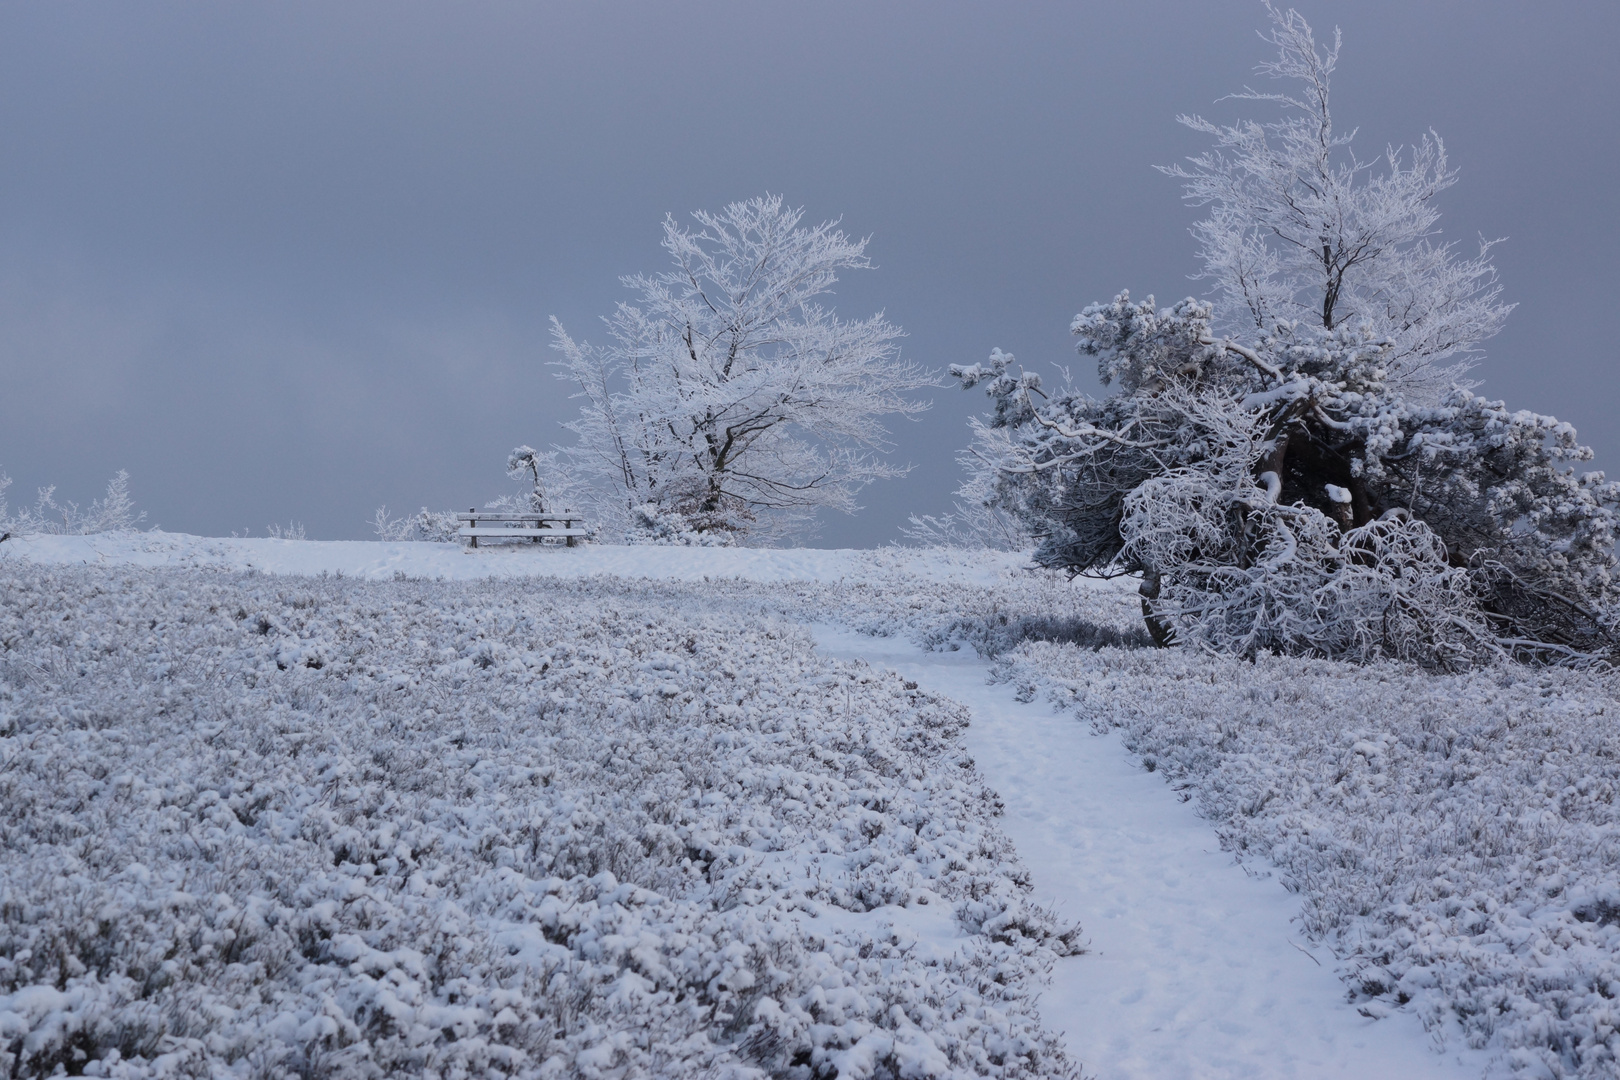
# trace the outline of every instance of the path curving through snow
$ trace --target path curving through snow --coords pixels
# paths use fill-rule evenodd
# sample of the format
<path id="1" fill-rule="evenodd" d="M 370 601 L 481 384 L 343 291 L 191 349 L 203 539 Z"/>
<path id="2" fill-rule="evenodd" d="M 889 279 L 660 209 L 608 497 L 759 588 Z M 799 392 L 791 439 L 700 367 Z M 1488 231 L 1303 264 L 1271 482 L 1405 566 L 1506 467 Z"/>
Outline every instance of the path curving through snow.
<path id="1" fill-rule="evenodd" d="M 1490 1071 L 1487 1054 L 1452 1046 L 1439 1053 L 1415 1016 L 1401 1012 L 1373 1021 L 1350 1006 L 1327 949 L 1311 949 L 1292 922 L 1299 902 L 1273 879 L 1251 877 L 1221 850 L 1213 830 L 1159 778 L 1132 764 L 1117 735 L 1095 736 L 1086 724 L 1043 703 L 1019 703 L 1011 686 L 988 684 L 989 664 L 968 652 L 928 653 L 900 638 L 873 638 L 824 623 L 812 627 L 819 649 L 831 656 L 893 669 L 927 689 L 966 704 L 973 716 L 965 740 L 985 780 L 1007 804 L 1001 824 L 1031 872 L 1038 899 L 1081 924 L 1090 945 L 1087 954 L 1060 960 L 1040 1006 L 1044 1024 L 1064 1033 L 1070 1053 L 1098 1080 L 1253 1080 L 1375 1078 L 1472 1080 Z"/>
<path id="2" fill-rule="evenodd" d="M 1469 1080 L 1506 1067 L 1454 1044 L 1440 1054 L 1409 1012 L 1371 1021 L 1349 1006 L 1327 950 L 1310 950 L 1292 922 L 1299 903 L 1273 879 L 1248 877 L 1219 846 L 1212 828 L 1157 777 L 1134 766 L 1116 734 L 1097 738 L 1084 722 L 1041 703 L 1018 703 L 1011 686 L 987 684 L 989 665 L 970 652 L 926 653 L 901 636 L 877 639 L 827 624 L 812 628 L 824 653 L 889 668 L 969 707 L 973 716 L 965 740 L 988 784 L 1000 793 L 1008 811 L 1000 821 L 1032 875 L 1038 898 L 1083 927 L 1091 951 L 1059 962 L 1040 1008 L 1047 1027 L 1064 1032 L 1070 1052 L 1096 1080 L 1180 1080 L 1364 1078 Z M 765 583 L 867 581 L 886 576 L 989 585 L 1024 564 L 1023 556 L 987 553 L 615 547 L 481 549 L 471 553 L 449 544 L 208 538 L 158 532 L 118 535 L 15 537 L 0 547 L 0 563 L 133 565 L 386 580 L 396 575 L 447 580 L 608 575 L 678 581 L 741 579 Z"/>

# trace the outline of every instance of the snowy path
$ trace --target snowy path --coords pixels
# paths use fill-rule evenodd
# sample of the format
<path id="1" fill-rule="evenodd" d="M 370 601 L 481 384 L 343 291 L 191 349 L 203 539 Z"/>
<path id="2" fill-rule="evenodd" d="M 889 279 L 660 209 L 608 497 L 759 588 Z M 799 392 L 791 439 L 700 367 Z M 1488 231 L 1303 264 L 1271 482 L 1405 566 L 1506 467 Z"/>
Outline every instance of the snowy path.
<path id="1" fill-rule="evenodd" d="M 878 640 L 824 624 L 814 629 L 825 652 L 896 669 L 930 689 L 968 705 L 974 717 L 965 739 L 987 781 L 1007 803 L 1002 825 L 1031 871 L 1039 898 L 1082 925 L 1091 952 L 1060 962 L 1041 1007 L 1047 1026 L 1065 1032 L 1073 1055 L 1097 1080 L 1209 1078 L 1476 1078 L 1487 1072 L 1488 1055 L 1452 1047 L 1441 1056 L 1408 1012 L 1372 1022 L 1347 1005 L 1332 957 L 1322 950 L 1311 960 L 1292 921 L 1299 903 L 1274 880 L 1249 878 L 1220 849 L 1212 830 L 1161 781 L 1131 764 L 1116 736 L 1094 737 L 1086 724 L 1041 704 L 1018 704 L 1011 687 L 986 685 L 988 665 L 970 653 L 924 653 L 902 636 Z M 685 581 L 732 577 L 762 582 L 891 581 L 904 591 L 906 578 L 989 586 L 1023 563 L 1022 557 L 900 550 L 856 551 L 588 547 L 573 549 L 461 552 L 455 545 L 202 538 L 157 532 L 119 536 L 15 537 L 0 547 L 0 561 L 215 568 L 293 575 L 333 574 L 366 580 L 393 578 L 587 577 L 599 574 Z"/>
<path id="2" fill-rule="evenodd" d="M 819 647 L 828 655 L 886 666 L 970 707 L 974 719 L 965 739 L 983 775 L 1008 806 L 1002 824 L 1031 871 L 1039 899 L 1083 925 L 1090 952 L 1061 961 L 1040 1007 L 1047 1026 L 1065 1032 L 1070 1052 L 1099 1080 L 1134 1078 L 1477 1078 L 1487 1071 L 1487 1055 L 1454 1047 L 1438 1055 L 1415 1017 L 1401 1012 L 1374 1022 L 1349 1007 L 1326 949 L 1313 960 L 1291 919 L 1299 903 L 1274 880 L 1248 877 L 1219 846 L 1213 831 L 1157 777 L 1132 766 L 1116 735 L 1097 737 L 1072 716 L 1056 714 L 1045 704 L 1020 704 L 1009 686 L 987 686 L 988 664 L 967 653 L 925 653 L 899 638 L 876 639 L 827 625 L 813 627 Z"/>

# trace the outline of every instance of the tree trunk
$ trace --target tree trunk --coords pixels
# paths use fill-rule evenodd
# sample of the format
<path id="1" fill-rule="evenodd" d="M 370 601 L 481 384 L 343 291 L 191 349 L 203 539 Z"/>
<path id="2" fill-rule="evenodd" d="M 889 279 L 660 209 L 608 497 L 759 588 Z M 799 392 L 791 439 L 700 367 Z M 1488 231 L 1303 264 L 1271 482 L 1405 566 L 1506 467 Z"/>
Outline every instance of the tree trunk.
<path id="1" fill-rule="evenodd" d="M 1138 593 L 1142 597 L 1141 604 L 1144 621 L 1155 646 L 1166 647 L 1172 644 L 1174 640 L 1173 629 L 1170 624 L 1155 613 L 1152 602 L 1159 597 L 1161 588 L 1161 577 L 1156 571 L 1144 570 Z"/>

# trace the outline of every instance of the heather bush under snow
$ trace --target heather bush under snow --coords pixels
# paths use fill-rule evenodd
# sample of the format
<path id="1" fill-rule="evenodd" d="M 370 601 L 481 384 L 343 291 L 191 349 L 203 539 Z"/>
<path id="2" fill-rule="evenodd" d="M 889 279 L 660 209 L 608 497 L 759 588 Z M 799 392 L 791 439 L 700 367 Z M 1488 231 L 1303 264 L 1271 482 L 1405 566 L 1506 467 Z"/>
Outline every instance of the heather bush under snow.
<path id="1" fill-rule="evenodd" d="M 987 581 L 960 550 L 924 559 L 893 549 L 862 554 L 843 581 L 376 584 L 180 573 L 9 567 L 0 625 L 0 798 L 25 810 L 4 822 L 0 1031 L 58 1056 L 118 1045 L 125 1075 L 206 1067 L 240 1073 L 350 1069 L 342 1052 L 394 1071 L 448 1071 L 512 1048 L 586 1074 L 592 1049 L 615 1039 L 630 1072 L 790 1070 L 793 1056 L 671 1010 L 672 993 L 704 1009 L 730 1009 L 666 954 L 679 933 L 705 956 L 729 941 L 716 926 L 773 927 L 795 944 L 774 960 L 784 1013 L 849 953 L 876 966 L 835 976 L 860 1004 L 839 1025 L 806 1029 L 816 1069 L 907 1034 L 879 1019 L 891 978 L 954 1004 L 910 1019 L 958 1070 L 1008 1030 L 1038 1052 L 1005 1070 L 1064 1070 L 1033 1021 L 1031 975 L 1064 944 L 1036 911 L 1016 949 L 983 931 L 963 895 L 1017 896 L 1018 871 L 949 735 L 962 713 L 868 670 L 818 663 L 783 615 L 985 652 L 1026 701 L 1044 696 L 1099 727 L 1120 729 L 1130 750 L 1201 810 L 1253 873 L 1275 872 L 1301 899 L 1301 928 L 1336 951 L 1353 1001 L 1370 1016 L 1413 1010 L 1444 1043 L 1481 1045 L 1532 1076 L 1612 1076 L 1620 976 L 1620 862 L 1613 676 L 1498 664 L 1446 675 L 1384 660 L 1361 666 L 1259 653 L 1252 662 L 1146 645 L 1132 592 L 1043 571 Z M 550 911 L 540 893 L 598 920 L 639 919 L 674 983 L 620 958 L 584 954 L 621 922 L 556 940 L 575 998 L 547 997 L 529 967 L 502 967 L 502 938 Z M 929 873 L 935 835 L 906 816 L 924 800 L 940 831 L 981 845 L 962 889 Z M 782 777 L 840 793 L 826 804 L 752 778 L 784 763 Z M 909 769 L 890 778 L 865 747 L 905 744 Z M 603 869 L 657 900 L 599 899 Z M 742 862 L 700 858 L 684 850 L 695 829 Z M 893 880 L 943 898 L 880 906 Z M 953 1011 L 972 991 L 1012 1026 Z M 379 1028 L 378 1001 L 416 1025 L 410 1037 Z M 654 985 L 643 998 L 611 997 L 633 968 Z M 437 1024 L 450 1006 L 472 1010 L 453 1044 Z M 556 769 L 532 796 L 523 779 L 540 756 Z M 730 779 L 707 788 L 671 771 L 712 768 Z M 583 1025 L 540 1039 L 538 1015 Z M 672 1063 L 648 1057 L 655 1042 L 693 1055 Z M 243 960 L 219 943 L 253 927 Z M 530 1027 L 485 1025 L 507 1007 Z M 262 902 L 264 927 L 242 914 Z"/>
<path id="2" fill-rule="evenodd" d="M 546 1076 L 1035 1076 L 1067 1073 L 1061 1050 L 1032 1012 L 1032 983 L 1053 955 L 1074 950 L 1073 937 L 1033 905 L 1009 844 L 991 825 L 996 805 L 954 740 L 966 713 L 875 670 L 817 659 L 801 631 L 769 620 L 693 612 L 696 587 L 661 597 L 646 585 L 293 581 L 204 572 L 37 568 L 13 563 L 0 583 L 0 1067 L 10 1075 L 380 1076 L 400 1074 Z"/>
<path id="3" fill-rule="evenodd" d="M 456 511 L 432 511 L 424 507 L 416 513 L 403 518 L 393 518 L 385 506 L 378 508 L 372 523 L 373 530 L 380 540 L 395 542 L 419 541 L 447 543 L 460 541 L 458 533 L 462 524 L 456 517 Z"/>

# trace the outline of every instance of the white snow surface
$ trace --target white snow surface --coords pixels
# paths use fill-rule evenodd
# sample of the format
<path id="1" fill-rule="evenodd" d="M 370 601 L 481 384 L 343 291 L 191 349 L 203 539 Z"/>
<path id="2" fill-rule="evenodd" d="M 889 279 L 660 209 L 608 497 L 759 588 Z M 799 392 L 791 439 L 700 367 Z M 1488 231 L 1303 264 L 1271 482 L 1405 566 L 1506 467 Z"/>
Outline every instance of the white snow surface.
<path id="1" fill-rule="evenodd" d="M 1067 582 L 998 552 L 605 547 L 460 550 L 454 546 L 131 535 L 15 538 L 0 545 L 0 646 L 0 801 L 26 766 L 60 773 L 32 790 L 0 856 L 0 927 L 108 966 L 87 914 L 103 904 L 136 954 L 169 940 L 189 974 L 128 985 L 29 961 L 0 941 L 0 1044 L 61 1065 L 120 1030 L 130 1052 L 88 1066 L 122 1075 L 364 1075 L 366 1069 L 463 1075 L 1034 1075 L 1119 1077 L 1614 1076 L 1620 997 L 1620 760 L 1612 677 L 1497 668 L 1441 679 L 1401 666 L 1263 660 L 1257 664 L 1145 647 L 1130 583 Z M 360 810 L 432 836 L 455 912 L 449 951 L 402 899 L 418 876 L 325 833 L 209 861 L 194 804 L 255 769 L 291 804 L 353 815 L 333 793 L 361 788 Z M 510 879 L 598 920 L 634 917 L 664 965 L 658 976 L 575 935 L 546 940 L 572 957 L 571 1006 L 489 958 L 534 911 L 489 904 Z M 340 928 L 396 965 L 300 944 L 271 992 L 226 962 L 218 938 L 173 936 L 174 919 L 204 928 L 280 905 L 279 926 L 302 927 L 333 885 L 377 900 L 379 922 Z M 668 786 L 670 752 L 728 773 L 755 763 L 851 793 L 819 810 L 771 785 Z M 589 808 L 612 836 L 642 837 L 600 866 L 513 828 L 520 818 L 556 821 L 562 805 Z M 643 788 L 731 840 L 694 875 L 625 793 Z M 676 938 L 718 951 L 727 932 L 744 944 L 767 1016 L 702 972 L 669 959 Z M 372 984 L 381 974 L 413 989 L 412 1010 L 461 1008 L 464 1027 L 376 1027 Z M 433 774 L 464 751 L 419 752 L 467 734 L 491 778 L 467 790 Z M 891 749 L 834 760 L 798 749 L 823 725 Z M 191 1002 L 208 1021 L 157 1030 L 152 992 Z M 555 764 L 552 794 L 486 802 L 543 762 Z M 140 799 L 112 785 L 137 828 L 111 828 L 94 792 L 128 774 Z M 241 866 L 285 859 L 310 885 L 279 893 Z M 591 637 L 592 660 L 546 670 L 547 643 Z M 584 748 L 644 747 L 624 777 Z M 733 678 L 776 709 L 731 714 Z M 972 859 L 927 854 L 956 833 L 974 838 Z M 684 709 L 675 727 L 646 726 L 649 700 Z M 102 781 L 62 781 L 101 754 Z M 797 622 L 815 624 L 823 658 L 809 656 Z M 971 907 L 981 892 L 1003 907 L 1001 923 Z M 636 972 L 654 984 L 646 997 L 621 991 Z M 687 684 L 665 679 L 667 657 L 687 667 Z M 200 898 L 188 874 L 228 886 Z M 517 735 L 551 722 L 545 747 Z M 343 760 L 365 781 L 318 771 Z M 440 959 L 412 969 L 399 949 Z"/>
<path id="2" fill-rule="evenodd" d="M 40 564 L 121 565 L 252 570 L 272 574 L 312 576 L 327 574 L 366 580 L 388 580 L 398 573 L 419 579 L 470 580 L 491 577 L 543 577 L 576 578 L 604 575 L 682 581 L 737 579 L 759 582 L 826 582 L 882 577 L 885 571 L 921 575 L 936 580 L 989 585 L 1028 563 L 1026 557 L 1016 553 L 894 549 L 694 548 L 671 546 L 488 544 L 476 550 L 439 542 L 305 541 L 264 538 L 209 538 L 162 532 L 131 532 L 115 534 L 15 537 L 0 546 L 0 559 L 17 558 Z"/>
<path id="3" fill-rule="evenodd" d="M 38 567 L 12 561 L 0 574 L 0 950 L 0 1073 L 42 1077 L 62 1068 L 99 1076 L 1008 1077 L 1071 1075 L 1064 1052 L 1032 1008 L 1039 979 L 1076 936 L 1027 900 L 1027 876 L 993 821 L 996 804 L 959 748 L 966 711 L 889 676 L 818 657 L 803 630 L 773 618 L 738 619 L 627 583 L 359 581 L 126 568 Z"/>
<path id="4" fill-rule="evenodd" d="M 1044 1022 L 1062 1030 L 1072 1051 L 1098 1080 L 1127 1080 L 1134 1077 L 1272 1078 L 1475 1078 L 1487 1068 L 1486 1055 L 1453 1045 L 1440 1055 L 1415 1014 L 1380 1011 L 1377 1021 L 1349 1006 L 1330 951 L 1315 946 L 1293 923 L 1300 901 L 1271 878 L 1246 875 L 1221 848 L 1208 823 L 1133 760 L 1113 731 L 1100 737 L 1045 702 L 1020 702 L 1010 684 L 987 685 L 990 665 L 967 650 L 923 653 L 897 640 L 881 641 L 826 624 L 816 627 L 817 643 L 831 656 L 867 659 L 969 706 L 973 722 L 962 739 L 981 773 L 1007 804 L 1001 824 L 1030 870 L 1037 900 L 1084 926 L 1086 953 L 1058 961 L 1039 1008 Z"/>

